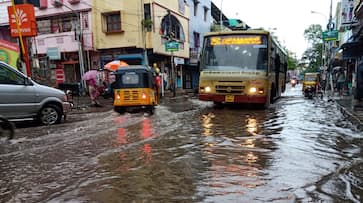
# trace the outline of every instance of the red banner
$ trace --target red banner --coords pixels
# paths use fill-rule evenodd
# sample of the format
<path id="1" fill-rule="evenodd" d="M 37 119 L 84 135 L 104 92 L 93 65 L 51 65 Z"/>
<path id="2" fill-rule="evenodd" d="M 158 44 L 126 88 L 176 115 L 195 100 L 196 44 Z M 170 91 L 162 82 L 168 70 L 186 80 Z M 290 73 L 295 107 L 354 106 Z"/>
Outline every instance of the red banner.
<path id="1" fill-rule="evenodd" d="M 16 15 L 15 15 L 13 6 L 8 6 L 8 13 L 10 29 L 11 33 L 10 33 L 12 37 L 19 37 L 19 32 L 20 30 L 22 36 L 26 37 L 27 36 L 36 36 L 37 34 L 36 20 L 35 15 L 34 6 L 30 4 L 18 4 L 20 5 L 15 5 L 15 7 Z"/>

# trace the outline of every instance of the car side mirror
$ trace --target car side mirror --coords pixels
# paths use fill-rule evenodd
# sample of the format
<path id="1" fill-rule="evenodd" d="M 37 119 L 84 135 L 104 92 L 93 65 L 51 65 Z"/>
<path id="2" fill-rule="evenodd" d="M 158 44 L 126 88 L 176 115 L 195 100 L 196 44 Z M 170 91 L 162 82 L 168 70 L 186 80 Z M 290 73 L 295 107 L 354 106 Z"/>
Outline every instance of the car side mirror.
<path id="1" fill-rule="evenodd" d="M 30 86 L 34 85 L 31 79 L 27 77 L 25 79 L 25 84 L 26 86 Z"/>

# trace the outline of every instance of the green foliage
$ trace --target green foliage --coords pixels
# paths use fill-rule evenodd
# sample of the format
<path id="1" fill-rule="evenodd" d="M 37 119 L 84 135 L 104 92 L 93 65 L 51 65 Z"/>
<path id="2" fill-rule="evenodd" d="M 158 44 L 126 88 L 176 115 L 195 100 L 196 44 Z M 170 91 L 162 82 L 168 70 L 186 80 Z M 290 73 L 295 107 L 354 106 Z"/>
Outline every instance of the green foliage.
<path id="1" fill-rule="evenodd" d="M 298 65 L 297 60 L 296 58 L 291 56 L 291 54 L 289 54 L 288 57 L 288 70 L 294 70 L 296 69 Z"/>
<path id="2" fill-rule="evenodd" d="M 310 25 L 304 32 L 304 35 L 305 39 L 309 42 L 310 46 L 303 54 L 303 59 L 308 62 L 307 63 L 307 67 L 310 71 L 315 72 L 319 70 L 319 67 L 323 65 L 322 56 L 323 48 L 322 33 L 322 29 L 321 25 L 313 24 L 314 25 Z"/>
<path id="3" fill-rule="evenodd" d="M 152 31 L 152 25 L 153 23 L 151 19 L 143 19 L 141 23 L 144 29 L 149 32 Z"/>

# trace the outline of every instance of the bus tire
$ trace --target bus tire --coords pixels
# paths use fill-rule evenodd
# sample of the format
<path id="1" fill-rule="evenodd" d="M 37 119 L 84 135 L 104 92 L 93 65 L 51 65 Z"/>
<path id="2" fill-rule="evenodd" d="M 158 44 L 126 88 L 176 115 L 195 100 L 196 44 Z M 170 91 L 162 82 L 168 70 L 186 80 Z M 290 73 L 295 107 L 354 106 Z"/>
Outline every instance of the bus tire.
<path id="1" fill-rule="evenodd" d="M 274 100 L 276 96 L 276 91 L 275 84 L 272 84 L 272 87 L 270 93 L 270 103 L 273 104 L 274 102 Z"/>
<path id="2" fill-rule="evenodd" d="M 221 102 L 213 102 L 215 107 L 215 108 L 220 109 L 224 108 L 223 107 L 223 103 Z"/>
<path id="3" fill-rule="evenodd" d="M 270 107 L 271 101 L 271 92 L 267 95 L 265 104 L 263 106 L 264 109 L 268 109 Z"/>

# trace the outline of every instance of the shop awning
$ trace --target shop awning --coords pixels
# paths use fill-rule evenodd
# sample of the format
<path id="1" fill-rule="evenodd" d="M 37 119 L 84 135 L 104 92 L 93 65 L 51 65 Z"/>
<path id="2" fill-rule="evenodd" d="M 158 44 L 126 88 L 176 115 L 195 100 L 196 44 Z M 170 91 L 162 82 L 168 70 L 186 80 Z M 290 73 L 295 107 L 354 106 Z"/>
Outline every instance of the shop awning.
<path id="1" fill-rule="evenodd" d="M 340 48 L 343 49 L 343 58 L 344 60 L 349 59 L 355 58 L 359 57 L 363 55 L 363 42 L 359 41 L 355 41 L 351 42 L 347 42 L 343 44 L 342 44 Z"/>

